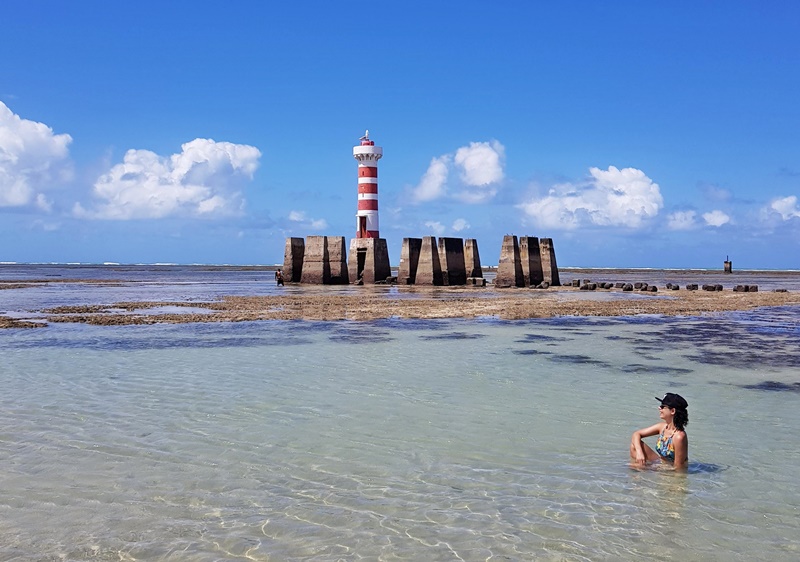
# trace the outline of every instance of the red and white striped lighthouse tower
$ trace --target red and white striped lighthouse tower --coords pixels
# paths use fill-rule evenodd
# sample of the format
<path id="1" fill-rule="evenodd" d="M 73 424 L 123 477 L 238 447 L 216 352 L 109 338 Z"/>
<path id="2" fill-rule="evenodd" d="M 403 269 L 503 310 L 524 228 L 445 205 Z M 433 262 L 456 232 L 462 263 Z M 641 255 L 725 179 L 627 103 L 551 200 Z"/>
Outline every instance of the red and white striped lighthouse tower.
<path id="1" fill-rule="evenodd" d="M 378 203 L 378 161 L 382 156 L 382 147 L 376 147 L 374 141 L 369 139 L 369 131 L 367 130 L 364 136 L 360 138 L 360 145 L 353 147 L 353 156 L 358 162 L 358 202 L 356 238 L 379 238 Z"/>

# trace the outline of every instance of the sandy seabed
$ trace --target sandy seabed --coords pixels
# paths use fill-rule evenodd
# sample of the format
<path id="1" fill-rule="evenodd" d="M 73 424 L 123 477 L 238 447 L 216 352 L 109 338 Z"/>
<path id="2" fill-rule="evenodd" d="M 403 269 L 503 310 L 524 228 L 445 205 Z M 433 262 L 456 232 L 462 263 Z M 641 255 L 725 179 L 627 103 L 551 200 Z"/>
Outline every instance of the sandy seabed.
<path id="1" fill-rule="evenodd" d="M 99 325 L 134 325 L 164 323 L 229 322 L 264 320 L 340 320 L 365 321 L 388 318 L 424 319 L 492 317 L 511 320 L 565 316 L 615 316 L 648 315 L 693 316 L 766 307 L 800 304 L 800 292 L 762 292 L 744 293 L 727 290 L 715 292 L 679 290 L 654 293 L 624 292 L 618 289 L 587 292 L 570 287 L 558 287 L 545 290 L 517 289 L 437 287 L 396 287 L 389 291 L 384 287 L 360 287 L 352 294 L 332 294 L 323 286 L 294 286 L 291 294 L 270 296 L 228 296 L 214 302 L 124 302 L 107 305 L 90 304 L 58 307 L 37 311 L 34 318 L 13 318 L 0 316 L 0 328 L 42 327 L 52 322 L 69 322 Z"/>

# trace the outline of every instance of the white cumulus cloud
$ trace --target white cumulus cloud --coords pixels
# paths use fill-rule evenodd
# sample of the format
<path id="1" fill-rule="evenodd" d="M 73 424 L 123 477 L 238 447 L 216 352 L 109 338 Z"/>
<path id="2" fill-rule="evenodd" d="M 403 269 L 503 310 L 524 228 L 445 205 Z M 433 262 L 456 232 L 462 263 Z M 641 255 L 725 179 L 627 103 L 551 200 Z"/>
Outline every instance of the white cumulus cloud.
<path id="1" fill-rule="evenodd" d="M 478 186 L 499 182 L 504 176 L 503 168 L 504 146 L 497 141 L 489 142 L 473 142 L 468 146 L 462 147 L 457 150 L 453 161 L 461 170 L 461 177 L 467 185 Z"/>
<path id="2" fill-rule="evenodd" d="M 800 218 L 800 208 L 798 208 L 798 198 L 792 195 L 774 200 L 769 204 L 769 209 L 779 214 L 784 221 L 794 218 Z"/>
<path id="3" fill-rule="evenodd" d="M 470 224 L 466 220 L 462 218 L 458 218 L 453 222 L 452 228 L 455 232 L 459 232 L 470 228 Z"/>
<path id="4" fill-rule="evenodd" d="M 146 219 L 179 216 L 214 218 L 239 214 L 244 203 L 239 190 L 244 181 L 251 180 L 259 164 L 260 151 L 252 146 L 199 138 L 182 145 L 182 151 L 165 158 L 148 150 L 127 150 L 122 163 L 115 165 L 94 183 L 93 194 L 97 202 L 93 209 L 85 209 L 79 204 L 75 204 L 74 213 L 78 217 L 115 220 Z"/>
<path id="5" fill-rule="evenodd" d="M 416 187 L 412 191 L 412 200 L 416 202 L 431 201 L 448 195 L 447 182 L 451 169 L 455 168 L 458 172 L 461 184 L 452 193 L 453 197 L 467 203 L 481 203 L 493 198 L 497 193 L 497 185 L 504 177 L 505 148 L 500 142 L 495 140 L 488 142 L 472 142 L 467 146 L 460 147 L 455 152 L 433 158 L 427 170 Z"/>
<path id="6" fill-rule="evenodd" d="M 713 211 L 705 213 L 702 216 L 708 226 L 719 227 L 730 222 L 730 218 L 727 214 L 720 210 L 713 210 Z"/>
<path id="7" fill-rule="evenodd" d="M 450 159 L 449 155 L 438 157 L 434 157 L 431 161 L 427 170 L 420 182 L 412 191 L 412 199 L 416 202 L 422 202 L 437 199 L 443 196 L 446 192 L 446 183 L 449 172 L 448 166 Z"/>
<path id="8" fill-rule="evenodd" d="M 542 228 L 571 229 L 590 225 L 638 228 L 657 215 L 663 206 L 663 200 L 659 186 L 640 170 L 633 168 L 618 169 L 611 165 L 606 171 L 595 167 L 590 168 L 590 178 L 579 184 L 566 183 L 554 186 L 545 197 L 532 199 L 518 206 Z"/>
<path id="9" fill-rule="evenodd" d="M 10 110 L 4 103 L 0 101 L 0 207 L 17 207 L 33 205 L 47 212 L 51 211 L 51 203 L 42 192 L 70 180 L 72 175 L 72 168 L 68 156 L 68 146 L 73 139 L 67 134 L 54 134 L 52 129 L 45 124 L 21 118 Z"/>
<path id="10" fill-rule="evenodd" d="M 667 225 L 670 230 L 689 230 L 696 227 L 696 212 L 692 210 L 685 211 L 677 211 L 667 216 Z"/>

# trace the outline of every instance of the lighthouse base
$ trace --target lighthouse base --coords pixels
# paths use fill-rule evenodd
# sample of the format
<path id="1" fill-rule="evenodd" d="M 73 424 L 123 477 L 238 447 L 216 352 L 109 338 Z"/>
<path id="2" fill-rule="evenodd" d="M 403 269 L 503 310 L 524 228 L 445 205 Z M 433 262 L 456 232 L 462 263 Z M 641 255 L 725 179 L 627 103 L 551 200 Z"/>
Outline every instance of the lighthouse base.
<path id="1" fill-rule="evenodd" d="M 349 280 L 354 283 L 373 284 L 384 281 L 391 276 L 391 271 L 387 244 L 385 239 L 379 238 L 355 238 L 350 241 L 348 264 Z"/>

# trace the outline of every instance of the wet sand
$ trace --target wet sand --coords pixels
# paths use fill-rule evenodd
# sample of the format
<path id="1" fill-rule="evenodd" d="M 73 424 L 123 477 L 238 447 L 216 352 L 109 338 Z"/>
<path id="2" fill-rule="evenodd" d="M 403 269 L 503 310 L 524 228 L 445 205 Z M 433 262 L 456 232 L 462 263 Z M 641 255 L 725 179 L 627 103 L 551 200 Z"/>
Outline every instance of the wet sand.
<path id="1" fill-rule="evenodd" d="M 616 290 L 581 291 L 571 287 L 561 287 L 544 290 L 479 288 L 421 287 L 365 287 L 353 288 L 346 294 L 335 294 L 336 289 L 322 286 L 292 286 L 292 294 L 277 296 L 230 296 L 211 302 L 126 302 L 103 305 L 92 304 L 60 307 L 38 311 L 33 318 L 0 318 L 0 327 L 41 327 L 50 322 L 74 322 L 98 325 L 131 325 L 164 323 L 229 322 L 264 320 L 341 320 L 366 321 L 393 317 L 417 319 L 494 317 L 510 320 L 564 316 L 620 316 L 643 315 L 692 316 L 773 306 L 800 305 L 800 292 L 770 292 L 738 293 L 729 289 L 719 292 L 678 290 L 653 293 L 627 292 Z"/>

